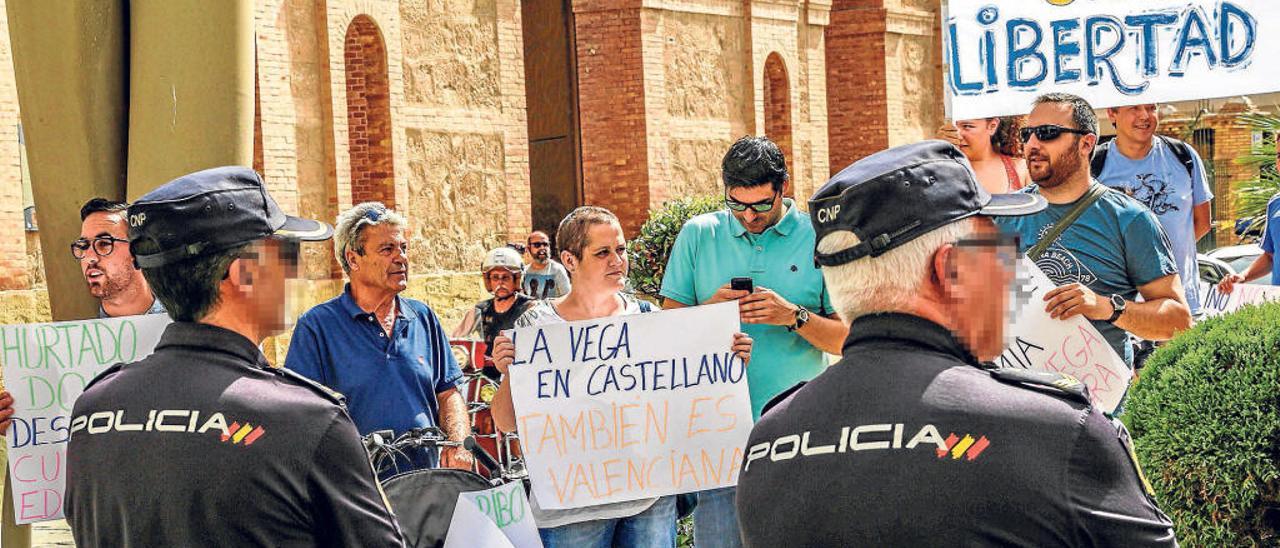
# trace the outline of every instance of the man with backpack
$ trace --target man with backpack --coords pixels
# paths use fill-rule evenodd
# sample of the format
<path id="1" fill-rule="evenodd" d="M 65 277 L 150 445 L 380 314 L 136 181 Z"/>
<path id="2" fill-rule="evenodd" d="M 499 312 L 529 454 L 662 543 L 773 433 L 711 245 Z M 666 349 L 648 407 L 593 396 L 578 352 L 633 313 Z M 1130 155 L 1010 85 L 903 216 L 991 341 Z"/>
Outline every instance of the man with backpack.
<path id="1" fill-rule="evenodd" d="M 1044 196 L 1050 207 L 1034 215 L 996 219 L 1002 230 L 1020 236 L 1021 246 L 1057 287 L 1047 293 L 1044 305 L 1052 317 L 1066 319 L 1080 314 L 1089 319 L 1111 346 L 1128 364 L 1134 364 L 1129 334 L 1153 341 L 1167 340 L 1192 324 L 1171 246 L 1153 213 L 1134 199 L 1094 182 L 1086 166 L 1097 141 L 1097 119 L 1091 106 L 1079 96 L 1053 92 L 1037 98 L 1026 127 L 1019 131 L 1030 173 L 1035 184 L 1026 191 Z"/>
<path id="2" fill-rule="evenodd" d="M 1210 201 L 1213 197 L 1201 159 L 1194 149 L 1185 142 L 1158 134 L 1159 118 L 1157 106 L 1153 104 L 1108 108 L 1107 113 L 1116 130 L 1116 139 L 1099 146 L 1091 163 L 1091 174 L 1102 184 L 1125 193 L 1147 206 L 1156 216 L 1169 239 L 1178 270 L 1184 285 L 1185 297 L 1193 315 L 1200 312 L 1200 301 L 1196 252 L 1196 242 L 1209 232 L 1211 223 Z"/>

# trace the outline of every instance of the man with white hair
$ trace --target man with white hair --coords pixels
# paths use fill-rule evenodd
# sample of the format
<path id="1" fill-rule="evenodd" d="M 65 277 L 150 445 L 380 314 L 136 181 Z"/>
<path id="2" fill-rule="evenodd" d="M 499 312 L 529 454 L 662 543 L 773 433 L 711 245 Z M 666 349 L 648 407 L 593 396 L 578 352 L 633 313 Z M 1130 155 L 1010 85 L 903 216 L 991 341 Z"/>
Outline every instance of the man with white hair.
<path id="1" fill-rule="evenodd" d="M 1067 375 L 1018 369 L 994 370 L 981 366 L 1001 353 L 1018 250 L 1017 236 L 1000 232 L 990 217 L 1033 214 L 1047 207 L 1044 198 L 1031 194 L 990 195 L 981 187 L 961 151 L 945 142 L 930 141 L 884 151 L 849 166 L 821 188 L 810 202 L 817 243 L 815 254 L 839 316 L 851 324 L 841 360 L 811 381 L 775 397 L 751 432 L 736 498 L 744 541 L 749 546 L 930 546 L 942 539 L 958 545 L 1127 546 L 1177 545 L 1168 519 L 1157 509 L 1125 444 L 1128 436 L 1091 404 L 1085 386 Z"/>
<path id="2" fill-rule="evenodd" d="M 346 396 L 350 413 L 361 435 L 380 430 L 393 430 L 397 435 L 414 428 L 439 426 L 451 440 L 461 441 L 471 433 L 464 398 L 456 388 L 465 381 L 449 347 L 447 335 L 435 313 L 423 302 L 398 296 L 407 288 L 409 266 L 406 219 L 380 203 L 366 201 L 338 215 L 334 238 L 337 258 L 350 280 L 342 294 L 305 312 L 298 320 L 284 366 Z M 445 447 L 438 462 L 434 449 L 421 449 L 396 463 L 386 474 L 439 465 L 469 470 L 473 462 L 470 452 L 460 447 Z"/>

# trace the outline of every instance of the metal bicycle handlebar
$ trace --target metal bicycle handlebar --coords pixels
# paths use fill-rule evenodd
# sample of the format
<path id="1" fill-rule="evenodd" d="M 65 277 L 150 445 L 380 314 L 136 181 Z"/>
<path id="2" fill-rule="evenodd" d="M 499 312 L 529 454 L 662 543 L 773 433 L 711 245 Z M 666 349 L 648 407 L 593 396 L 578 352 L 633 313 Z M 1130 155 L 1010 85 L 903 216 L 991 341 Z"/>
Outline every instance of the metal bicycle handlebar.
<path id="1" fill-rule="evenodd" d="M 474 436 L 470 435 L 461 441 L 450 440 L 439 428 L 434 427 L 413 428 L 397 437 L 389 430 L 375 431 L 362 438 L 375 472 L 381 474 L 386 467 L 385 463 L 389 460 L 392 467 L 396 466 L 396 456 L 408 457 L 405 450 L 419 448 L 462 447 L 466 449 L 484 466 L 490 471 L 490 481 L 500 483 L 506 481 L 507 471 L 498 463 L 496 459 L 477 443 Z"/>

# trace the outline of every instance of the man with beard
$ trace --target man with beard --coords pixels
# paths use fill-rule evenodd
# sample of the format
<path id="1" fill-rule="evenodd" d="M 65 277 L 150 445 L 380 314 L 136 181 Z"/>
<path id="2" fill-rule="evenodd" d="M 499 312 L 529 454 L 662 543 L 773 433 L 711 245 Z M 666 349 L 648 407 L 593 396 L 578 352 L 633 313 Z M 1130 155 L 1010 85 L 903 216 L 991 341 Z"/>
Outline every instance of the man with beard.
<path id="1" fill-rule="evenodd" d="M 548 235 L 541 231 L 535 231 L 528 236 L 527 243 L 527 248 L 532 261 L 524 275 L 522 286 L 524 293 L 538 300 L 556 298 L 566 295 L 570 289 L 570 280 L 567 272 L 563 266 L 551 258 L 551 248 Z"/>
<path id="2" fill-rule="evenodd" d="M 491 356 L 494 338 L 502 331 L 512 328 L 516 319 L 525 311 L 533 300 L 518 291 L 521 285 L 523 262 L 519 254 L 511 247 L 500 247 L 490 251 L 481 265 L 485 288 L 493 297 L 479 303 L 469 311 L 461 323 L 451 335 L 456 338 L 477 334 L 486 343 L 485 356 Z"/>
<path id="3" fill-rule="evenodd" d="M 155 298 L 140 270 L 135 265 L 128 238 L 125 213 L 130 204 L 96 197 L 85 203 L 81 209 L 82 228 L 80 237 L 70 245 L 72 256 L 77 259 L 91 294 L 100 301 L 99 318 L 147 314 L 164 314 L 165 309 L 159 300 Z"/>
<path id="4" fill-rule="evenodd" d="M 1097 138 L 1097 119 L 1091 106 L 1082 97 L 1054 92 L 1037 98 L 1026 125 L 1020 133 L 1029 170 L 1034 184 L 1025 191 L 1041 195 L 1050 203 L 1046 210 L 1030 216 L 997 218 L 1002 230 L 1019 236 L 1024 252 L 1047 238 L 1036 263 L 1057 286 L 1045 296 L 1045 309 L 1053 318 L 1066 319 L 1079 315 L 1089 319 L 1116 352 L 1132 365 L 1133 355 L 1128 334 L 1154 341 L 1166 340 L 1191 325 L 1191 317 L 1171 247 L 1154 214 L 1146 206 L 1123 193 L 1106 189 L 1091 178 L 1088 166 Z M 1087 205 L 1073 222 L 1066 218 L 1079 204 Z M 1051 233 L 1060 222 L 1068 223 L 1055 239 Z M 1139 294 L 1143 302 L 1134 301 Z"/>
<path id="5" fill-rule="evenodd" d="M 1159 126 L 1159 114 L 1156 104 L 1138 105 L 1108 108 L 1107 113 L 1116 130 L 1116 139 L 1099 146 L 1091 162 L 1091 171 L 1099 182 L 1134 197 L 1154 212 L 1170 240 L 1181 278 L 1186 281 L 1184 289 L 1188 304 L 1193 314 L 1200 312 L 1199 284 L 1192 282 L 1198 279 L 1198 265 L 1196 257 L 1196 243 L 1210 231 L 1212 194 L 1201 158 L 1191 146 L 1179 140 L 1156 134 Z"/>

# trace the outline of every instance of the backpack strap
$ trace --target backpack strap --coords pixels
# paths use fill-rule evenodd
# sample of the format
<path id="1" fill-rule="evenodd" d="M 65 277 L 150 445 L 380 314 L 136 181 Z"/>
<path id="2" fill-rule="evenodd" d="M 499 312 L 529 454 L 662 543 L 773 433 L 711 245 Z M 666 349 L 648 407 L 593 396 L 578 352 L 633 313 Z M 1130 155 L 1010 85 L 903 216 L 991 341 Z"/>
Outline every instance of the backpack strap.
<path id="1" fill-rule="evenodd" d="M 1183 141 L 1162 135 L 1158 135 L 1158 138 L 1166 144 L 1172 151 L 1177 159 L 1185 168 L 1191 181 L 1194 182 L 1195 178 L 1195 171 L 1194 152 L 1189 144 Z"/>
<path id="2" fill-rule="evenodd" d="M 1032 248 L 1028 250 L 1027 255 L 1032 261 L 1036 261 L 1047 249 L 1050 245 L 1060 237 L 1065 230 L 1073 224 L 1083 213 L 1110 189 L 1099 183 L 1093 182 L 1087 192 L 1071 211 L 1062 219 L 1038 242 Z"/>
<path id="3" fill-rule="evenodd" d="M 1107 141 L 1096 146 L 1090 162 L 1090 168 L 1091 174 L 1094 179 L 1098 179 L 1103 171 L 1109 150 L 1113 141 Z"/>

